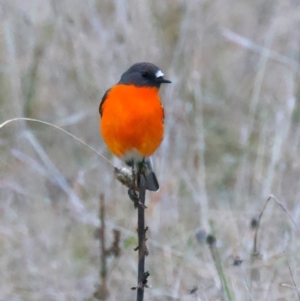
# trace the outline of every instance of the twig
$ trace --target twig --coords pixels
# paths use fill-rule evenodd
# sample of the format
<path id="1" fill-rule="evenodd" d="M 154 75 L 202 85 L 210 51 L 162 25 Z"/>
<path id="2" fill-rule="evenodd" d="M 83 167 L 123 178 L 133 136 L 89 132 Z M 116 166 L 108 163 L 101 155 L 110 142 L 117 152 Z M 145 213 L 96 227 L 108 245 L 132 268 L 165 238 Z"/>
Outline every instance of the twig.
<path id="1" fill-rule="evenodd" d="M 109 249 L 106 248 L 106 238 L 105 231 L 106 233 L 105 212 L 105 199 L 102 193 L 100 196 L 99 208 L 99 212 L 100 226 L 97 230 L 97 237 L 100 241 L 99 251 L 100 259 L 100 264 L 99 274 L 101 281 L 99 285 L 98 285 L 94 294 L 94 297 L 99 300 L 106 300 L 109 294 L 107 287 L 107 258 L 112 255 L 118 257 L 120 253 L 119 243 L 120 239 L 120 230 L 113 230 L 114 236 L 114 241 Z"/>
<path id="2" fill-rule="evenodd" d="M 286 283 L 281 283 L 280 286 L 288 288 L 294 290 L 296 290 L 299 295 L 300 291 L 298 289 L 291 285 Z"/>
<path id="3" fill-rule="evenodd" d="M 130 186 L 132 182 L 132 175 L 130 171 L 127 170 L 129 169 L 123 168 L 120 169 L 116 167 L 110 161 L 98 152 L 93 148 L 74 135 L 72 134 L 60 127 L 51 123 L 36 119 L 23 117 L 19 117 L 17 118 L 9 119 L 4 122 L 0 125 L 0 129 L 9 124 L 14 122 L 23 121 L 27 121 L 41 124 L 52 127 L 53 128 L 67 135 L 75 140 L 93 152 L 104 160 L 110 165 L 114 167 L 114 171 L 116 179 L 119 181 L 124 185 L 128 187 L 130 187 Z"/>
<path id="4" fill-rule="evenodd" d="M 291 68 L 297 72 L 299 74 L 300 70 L 300 66 L 297 61 L 289 57 L 282 55 L 277 52 L 270 49 L 266 49 L 266 47 L 261 46 L 255 43 L 250 39 L 241 35 L 240 35 L 230 29 L 224 28 L 221 31 L 222 36 L 228 40 L 244 48 L 252 51 L 256 53 L 260 54 L 266 51 L 268 52 L 268 57 L 273 60 L 277 62 L 285 65 Z"/>
<path id="5" fill-rule="evenodd" d="M 256 257 L 257 255 L 258 257 L 259 253 L 257 250 L 257 246 L 258 232 L 261 220 L 261 219 L 269 201 L 273 199 L 288 216 L 292 223 L 293 223 L 297 230 L 299 230 L 299 228 L 292 216 L 287 209 L 283 204 L 283 203 L 278 200 L 274 195 L 270 195 L 265 203 L 261 212 L 258 217 L 255 221 L 255 229 L 253 245 L 253 249 L 252 256 Z M 252 223 L 253 224 L 254 224 L 253 220 Z"/>
<path id="6" fill-rule="evenodd" d="M 105 229 L 105 201 L 103 193 L 102 195 L 101 193 L 100 198 L 99 214 L 100 224 L 100 228 L 98 229 L 99 233 L 100 247 L 100 257 L 101 265 L 99 275 L 100 273 L 101 283 L 98 287 L 97 291 L 95 295 L 97 299 L 105 300 L 108 295 L 107 284 L 106 280 L 107 270 L 107 257 L 106 250 Z"/>
<path id="7" fill-rule="evenodd" d="M 295 289 L 297 293 L 299 301 L 300 299 L 300 293 L 295 281 L 295 279 L 290 266 L 288 259 L 286 257 L 286 262 L 288 266 L 290 275 L 291 275 L 292 280 L 294 285 L 293 289 Z M 285 255 L 285 249 L 283 246 L 283 252 Z"/>
<path id="8" fill-rule="evenodd" d="M 146 285 L 149 274 L 145 275 L 145 259 L 146 253 L 145 242 L 146 238 L 145 223 L 145 206 L 146 184 L 146 180 L 142 167 L 138 172 L 139 192 L 139 196 L 138 217 L 138 277 L 137 282 L 138 280 L 137 293 L 137 301 L 143 301 L 144 293 L 144 288 Z M 145 282 L 146 279 L 146 284 Z"/>
<path id="9" fill-rule="evenodd" d="M 225 274 L 222 267 L 220 255 L 216 247 L 216 239 L 214 233 L 215 233 L 214 229 L 214 225 L 212 221 L 210 221 L 210 225 L 212 234 L 207 235 L 206 239 L 206 243 L 208 244 L 211 255 L 221 282 L 221 290 L 223 294 L 225 289 L 225 293 L 228 301 L 234 300 L 233 299 L 228 285 Z"/>
<path id="10" fill-rule="evenodd" d="M 293 223 L 297 230 L 300 230 L 298 225 L 291 214 L 284 205 L 283 203 L 278 200 L 275 196 L 271 194 L 270 197 L 271 198 L 280 206 L 283 211 L 287 214 L 291 221 Z"/>
<path id="11" fill-rule="evenodd" d="M 40 45 L 35 45 L 35 48 L 33 52 L 34 59 L 30 68 L 28 74 L 25 79 L 25 102 L 23 110 L 23 114 L 28 117 L 32 116 L 32 109 L 33 105 L 32 101 L 34 98 L 36 90 L 35 87 L 39 78 L 38 75 L 38 71 L 41 60 L 42 59 L 45 48 Z"/>
<path id="12" fill-rule="evenodd" d="M 0 129 L 12 122 L 21 121 L 26 121 L 38 123 L 49 126 L 55 129 L 60 131 L 69 136 L 99 156 L 108 163 L 112 166 L 114 165 L 106 158 L 90 146 L 78 138 L 74 135 L 63 129 L 62 128 L 51 123 L 46 122 L 41 120 L 31 118 L 19 117 L 17 118 L 15 118 L 7 120 L 1 124 L 0 125 Z"/>

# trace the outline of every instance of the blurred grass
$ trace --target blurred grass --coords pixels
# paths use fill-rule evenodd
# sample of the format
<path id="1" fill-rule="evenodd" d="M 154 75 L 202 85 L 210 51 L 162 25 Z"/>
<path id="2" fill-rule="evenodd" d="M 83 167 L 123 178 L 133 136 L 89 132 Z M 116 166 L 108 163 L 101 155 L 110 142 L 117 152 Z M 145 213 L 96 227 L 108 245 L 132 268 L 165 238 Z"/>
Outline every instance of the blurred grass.
<path id="1" fill-rule="evenodd" d="M 98 107 L 103 93 L 118 80 L 122 72 L 136 61 L 150 61 L 160 66 L 173 83 L 161 90 L 166 113 L 165 139 L 154 158 L 161 189 L 158 193 L 149 193 L 147 216 L 150 255 L 147 259 L 151 288 L 145 293 L 148 300 L 221 300 L 219 278 L 207 246 L 196 241 L 195 235 L 199 229 L 208 231 L 208 220 L 214 221 L 218 252 L 233 300 L 297 300 L 296 291 L 282 284 L 293 284 L 285 258 L 289 261 L 297 285 L 299 286 L 299 234 L 284 215 L 271 206 L 267 209 L 260 229 L 259 244 L 262 259 L 254 262 L 260 278 L 252 278 L 253 264 L 250 258 L 254 236 L 250 226 L 251 218 L 257 215 L 270 192 L 284 202 L 296 221 L 300 218 L 299 99 L 300 8 L 297 1 L 169 0 L 165 1 L 53 0 L 40 3 L 32 0 L 18 1 L 2 1 L 0 5 L 0 122 L 19 116 L 33 117 L 60 125 L 120 165 L 108 152 L 98 132 Z M 111 167 L 68 137 L 44 126 L 19 123 L 1 129 L 0 144 L 1 189 L 0 220 L 0 300 L 83 300 L 91 296 L 98 281 L 98 242 L 93 239 L 93 229 L 97 225 L 98 195 L 105 192 L 107 204 L 108 242 L 113 227 L 122 231 L 122 257 L 110 261 L 108 281 L 110 300 L 132 300 L 136 271 L 134 245 L 136 214 L 124 188 L 114 179 Z M 244 260 L 240 267 L 233 266 L 231 258 L 235 253 Z M 199 289 L 193 294 L 188 294 L 195 285 Z"/>

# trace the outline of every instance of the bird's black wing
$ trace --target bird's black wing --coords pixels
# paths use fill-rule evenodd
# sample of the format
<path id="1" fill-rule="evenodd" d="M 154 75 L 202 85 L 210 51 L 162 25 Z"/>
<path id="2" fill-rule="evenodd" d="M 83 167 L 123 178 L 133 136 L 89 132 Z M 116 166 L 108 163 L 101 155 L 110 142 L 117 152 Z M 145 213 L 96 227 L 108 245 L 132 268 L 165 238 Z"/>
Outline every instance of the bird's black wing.
<path id="1" fill-rule="evenodd" d="M 103 109 L 102 111 L 102 106 L 104 103 L 107 97 L 109 92 L 110 92 L 111 89 L 108 89 L 105 93 L 103 97 L 102 98 L 99 108 L 99 112 L 101 117 L 102 117 Z"/>

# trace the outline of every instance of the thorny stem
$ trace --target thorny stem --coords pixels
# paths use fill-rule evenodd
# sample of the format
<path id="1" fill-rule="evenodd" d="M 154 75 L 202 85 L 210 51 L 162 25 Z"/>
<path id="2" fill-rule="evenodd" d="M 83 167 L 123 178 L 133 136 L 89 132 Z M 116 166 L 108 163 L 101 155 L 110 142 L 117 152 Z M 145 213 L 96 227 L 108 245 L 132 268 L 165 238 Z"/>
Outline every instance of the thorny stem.
<path id="1" fill-rule="evenodd" d="M 142 170 L 138 170 L 139 191 L 139 195 L 138 216 L 138 277 L 137 282 L 138 280 L 137 295 L 137 301 L 142 301 L 144 297 L 144 287 L 142 283 L 143 281 L 145 270 L 145 258 L 146 254 L 145 245 L 145 206 L 146 184 L 146 179 L 144 175 Z"/>

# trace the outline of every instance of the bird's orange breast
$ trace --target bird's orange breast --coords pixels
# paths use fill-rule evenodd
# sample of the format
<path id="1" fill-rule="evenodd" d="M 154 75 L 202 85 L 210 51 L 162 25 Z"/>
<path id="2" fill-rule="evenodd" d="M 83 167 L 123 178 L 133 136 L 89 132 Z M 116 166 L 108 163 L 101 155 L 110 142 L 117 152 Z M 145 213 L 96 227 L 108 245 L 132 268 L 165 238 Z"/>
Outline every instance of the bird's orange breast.
<path id="1" fill-rule="evenodd" d="M 113 87 L 109 92 L 101 106 L 102 117 L 100 123 L 100 128 L 105 142 L 112 153 L 117 156 L 122 158 L 132 151 L 137 151 L 141 157 L 148 157 L 158 148 L 163 138 L 164 122 L 163 124 L 164 115 L 164 111 L 159 98 L 158 89 L 154 87 L 137 87 L 133 85 L 122 85 L 120 84 Z"/>

